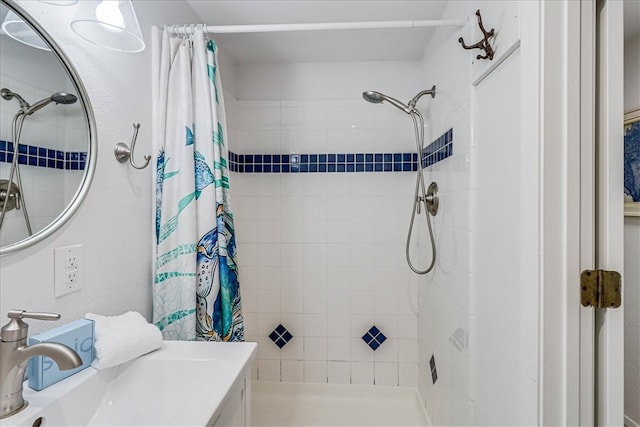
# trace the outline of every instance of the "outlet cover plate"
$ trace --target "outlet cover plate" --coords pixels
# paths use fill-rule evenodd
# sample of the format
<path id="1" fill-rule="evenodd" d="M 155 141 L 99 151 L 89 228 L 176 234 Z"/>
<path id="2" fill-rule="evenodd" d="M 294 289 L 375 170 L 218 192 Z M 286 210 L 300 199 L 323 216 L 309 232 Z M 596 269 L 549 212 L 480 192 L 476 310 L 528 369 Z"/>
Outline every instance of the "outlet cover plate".
<path id="1" fill-rule="evenodd" d="M 60 297 L 73 292 L 81 290 L 81 286 L 82 244 L 61 247 L 54 249 L 54 293 L 55 297 Z"/>

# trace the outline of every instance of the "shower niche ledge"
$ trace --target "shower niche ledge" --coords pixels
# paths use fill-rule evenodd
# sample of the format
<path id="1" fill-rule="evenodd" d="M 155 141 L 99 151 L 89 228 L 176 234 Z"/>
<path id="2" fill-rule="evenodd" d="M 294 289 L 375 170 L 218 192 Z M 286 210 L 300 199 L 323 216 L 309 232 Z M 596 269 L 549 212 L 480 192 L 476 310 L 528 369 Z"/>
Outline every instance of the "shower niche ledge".
<path id="1" fill-rule="evenodd" d="M 77 425 L 90 426 L 121 426 L 125 425 L 172 426 L 196 425 L 240 427 L 250 425 L 250 380 L 251 364 L 255 356 L 257 343 L 236 343 L 165 341 L 161 349 L 119 366 L 99 371 L 91 367 L 39 392 L 29 389 L 25 383 L 24 398 L 30 403 L 22 412 L 2 420 L 2 425 L 19 427 L 36 425 L 61 426 Z"/>

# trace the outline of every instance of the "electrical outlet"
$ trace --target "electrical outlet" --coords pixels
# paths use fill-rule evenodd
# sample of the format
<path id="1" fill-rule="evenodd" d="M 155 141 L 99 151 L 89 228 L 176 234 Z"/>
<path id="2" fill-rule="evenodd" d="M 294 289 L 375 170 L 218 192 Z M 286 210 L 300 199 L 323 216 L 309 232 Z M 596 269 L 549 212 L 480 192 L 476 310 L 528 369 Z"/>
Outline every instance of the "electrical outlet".
<path id="1" fill-rule="evenodd" d="M 54 253 L 54 293 L 55 297 L 59 297 L 77 291 L 81 290 L 81 263 L 82 245 L 74 245 L 65 247 L 55 248 Z"/>

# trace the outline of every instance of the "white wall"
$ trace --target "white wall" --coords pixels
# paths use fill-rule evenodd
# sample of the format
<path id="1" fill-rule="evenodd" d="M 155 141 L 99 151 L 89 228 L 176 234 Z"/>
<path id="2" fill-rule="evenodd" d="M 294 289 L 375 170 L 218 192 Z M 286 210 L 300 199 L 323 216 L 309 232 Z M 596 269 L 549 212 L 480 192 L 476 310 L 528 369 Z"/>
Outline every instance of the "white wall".
<path id="1" fill-rule="evenodd" d="M 625 217 L 624 229 L 625 243 L 624 295 L 625 313 L 625 415 L 636 423 L 640 424 L 640 375 L 640 262 L 640 217 Z M 624 111 L 628 112 L 640 108 L 640 36 L 625 41 L 625 82 Z"/>
<path id="2" fill-rule="evenodd" d="M 140 154 L 148 152 L 151 146 L 151 116 L 150 45 L 144 52 L 136 54 L 116 53 L 90 44 L 75 36 L 67 26 L 74 9 L 29 1 L 22 4 L 60 43 L 76 67 L 88 90 L 96 118 L 99 150 L 96 174 L 89 193 L 81 207 L 69 223 L 47 240 L 35 246 L 0 259 L 0 313 L 4 319 L 8 310 L 13 308 L 62 313 L 64 323 L 80 317 L 89 312 L 111 315 L 135 309 L 148 317 L 151 311 L 151 185 L 150 168 L 143 171 L 137 171 L 117 162 L 113 157 L 112 148 L 117 141 L 130 141 L 133 121 L 139 121 L 141 125 L 137 148 Z M 53 248 L 78 243 L 83 245 L 81 271 L 82 291 L 59 298 L 53 297 Z M 150 43 L 150 25 L 199 22 L 192 12 L 181 3 L 158 1 L 145 1 L 134 4 L 146 42 Z M 49 323 L 31 320 L 32 333 L 52 327 Z"/>

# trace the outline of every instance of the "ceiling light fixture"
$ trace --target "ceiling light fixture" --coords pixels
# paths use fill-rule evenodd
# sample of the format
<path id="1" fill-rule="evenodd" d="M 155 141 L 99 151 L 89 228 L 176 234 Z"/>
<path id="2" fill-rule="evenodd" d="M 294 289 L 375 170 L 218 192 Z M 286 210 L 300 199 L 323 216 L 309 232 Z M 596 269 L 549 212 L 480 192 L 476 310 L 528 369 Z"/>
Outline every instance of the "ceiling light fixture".
<path id="1" fill-rule="evenodd" d="M 139 52 L 145 49 L 145 45 L 133 5 L 131 0 L 84 0 L 78 3 L 76 12 L 70 25 L 73 31 L 81 37 L 94 44 L 110 49 L 122 52 Z"/>

